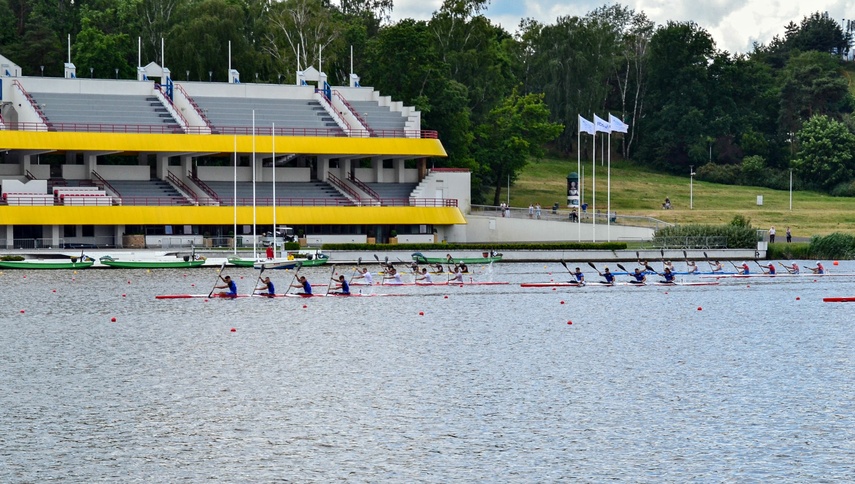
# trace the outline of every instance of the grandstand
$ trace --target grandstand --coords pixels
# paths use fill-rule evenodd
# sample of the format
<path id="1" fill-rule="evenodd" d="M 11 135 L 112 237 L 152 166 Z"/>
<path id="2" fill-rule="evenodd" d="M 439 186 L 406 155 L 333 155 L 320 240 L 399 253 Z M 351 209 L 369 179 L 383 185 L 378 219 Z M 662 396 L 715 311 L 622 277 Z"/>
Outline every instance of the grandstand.
<path id="1" fill-rule="evenodd" d="M 30 179 L 47 185 L 37 190 L 8 189 L 7 204 L 0 206 L 0 247 L 64 246 L 73 232 L 75 243 L 122 247 L 128 232 L 158 236 L 179 227 L 200 246 L 207 233 L 227 247 L 235 223 L 245 232 L 254 220 L 260 232 L 272 228 L 276 183 L 275 220 L 304 234 L 304 240 L 313 243 L 359 240 L 385 241 L 394 229 L 400 242 L 454 240 L 455 227 L 467 223 L 463 215 L 469 208 L 469 173 L 451 173 L 441 178 L 428 177 L 427 158 L 446 156 L 436 132 L 421 130 L 419 112 L 365 86 L 328 86 L 325 76 L 309 68 L 297 85 L 236 83 L 150 81 L 168 70 L 147 71 L 153 64 L 140 68 L 139 80 L 30 77 L 12 69 L 16 76 L 0 75 L 0 180 L 24 183 Z M 347 176 L 354 171 L 382 200 L 373 202 Z M 413 188 L 421 182 L 420 193 L 442 195 L 438 198 L 412 198 Z"/>

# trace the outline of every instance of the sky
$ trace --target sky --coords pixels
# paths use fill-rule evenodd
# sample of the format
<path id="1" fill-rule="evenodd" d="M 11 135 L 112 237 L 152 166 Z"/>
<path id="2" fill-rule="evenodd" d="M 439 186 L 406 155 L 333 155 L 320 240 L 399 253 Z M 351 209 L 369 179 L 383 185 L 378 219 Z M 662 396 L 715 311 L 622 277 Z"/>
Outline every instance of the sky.
<path id="1" fill-rule="evenodd" d="M 855 0 L 633 0 L 619 3 L 637 12 L 644 12 L 648 18 L 658 25 L 663 25 L 670 21 L 693 21 L 712 35 L 718 49 L 736 53 L 746 53 L 751 51 L 754 42 L 767 43 L 776 35 L 783 36 L 784 28 L 791 20 L 798 25 L 804 17 L 816 12 L 826 12 L 841 24 L 844 18 L 855 19 Z M 559 16 L 583 16 L 595 9 L 609 3 L 590 0 L 492 0 L 484 13 L 494 24 L 498 24 L 511 33 L 515 33 L 522 18 L 532 18 L 546 24 L 553 24 Z M 408 18 L 427 20 L 442 6 L 442 0 L 394 0 L 393 21 Z"/>

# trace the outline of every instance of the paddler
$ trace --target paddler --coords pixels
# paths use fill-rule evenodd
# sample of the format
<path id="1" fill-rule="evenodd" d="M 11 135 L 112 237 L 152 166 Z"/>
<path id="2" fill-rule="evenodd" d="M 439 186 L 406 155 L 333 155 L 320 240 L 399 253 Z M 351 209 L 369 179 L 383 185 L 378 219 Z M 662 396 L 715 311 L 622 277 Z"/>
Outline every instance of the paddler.
<path id="1" fill-rule="evenodd" d="M 269 277 L 265 277 L 262 281 L 262 285 L 256 287 L 255 292 L 262 291 L 266 291 L 266 293 L 259 294 L 269 297 L 275 296 L 275 288 L 273 283 Z"/>
<path id="2" fill-rule="evenodd" d="M 584 285 L 585 284 L 585 280 L 584 275 L 581 271 L 579 267 L 576 267 L 574 272 L 572 274 L 574 278 L 576 283 L 580 285 Z"/>
<path id="3" fill-rule="evenodd" d="M 421 271 L 420 275 L 417 276 L 415 280 L 417 284 L 431 284 L 433 283 L 431 275 L 428 272 L 426 268 L 422 268 Z"/>
<path id="4" fill-rule="evenodd" d="M 812 272 L 814 274 L 824 274 L 824 268 L 820 261 L 817 261 L 815 267 L 811 267 L 809 268 Z"/>
<path id="5" fill-rule="evenodd" d="M 633 273 L 628 274 L 634 278 L 630 283 L 635 284 L 642 284 L 646 283 L 646 275 L 639 268 L 635 268 Z"/>
<path id="6" fill-rule="evenodd" d="M 350 295 L 350 289 L 349 284 L 346 279 L 344 275 L 340 275 L 337 279 L 332 277 L 331 280 L 337 283 L 335 288 L 339 290 L 335 292 L 343 295 Z"/>
<path id="7" fill-rule="evenodd" d="M 305 276 L 300 276 L 297 283 L 291 285 L 291 287 L 298 288 L 303 288 L 303 294 L 312 295 L 312 288 L 310 284 Z"/>
<path id="8" fill-rule="evenodd" d="M 222 297 L 237 297 L 237 290 L 236 283 L 228 275 L 224 277 L 220 277 L 224 283 L 223 285 L 219 285 L 214 288 L 217 289 L 227 289 L 224 291 L 222 291 L 218 294 Z"/>

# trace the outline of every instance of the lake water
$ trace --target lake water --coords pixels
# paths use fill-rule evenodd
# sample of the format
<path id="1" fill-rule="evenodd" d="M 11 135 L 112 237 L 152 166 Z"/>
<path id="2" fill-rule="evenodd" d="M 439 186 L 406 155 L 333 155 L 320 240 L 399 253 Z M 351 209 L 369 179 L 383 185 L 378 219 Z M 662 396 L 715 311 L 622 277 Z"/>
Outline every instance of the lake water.
<path id="1" fill-rule="evenodd" d="M 513 282 L 505 286 L 375 288 L 374 292 L 406 294 L 400 297 L 204 300 L 154 300 L 157 294 L 209 293 L 217 269 L 165 270 L 4 271 L 1 275 L 0 481 L 243 482 L 278 481 L 309 482 L 594 482 L 612 480 L 636 482 L 838 482 L 855 480 L 855 304 L 822 303 L 823 296 L 855 295 L 855 277 L 728 281 L 713 287 L 520 288 L 518 283 L 567 279 L 560 264 L 501 264 L 475 278 Z M 245 294 L 257 276 L 251 269 L 227 269 Z M 315 283 L 329 278 L 329 267 L 302 270 Z M 291 279 L 291 272 L 270 271 L 281 292 Z M 855 262 L 834 269 L 855 272 Z"/>

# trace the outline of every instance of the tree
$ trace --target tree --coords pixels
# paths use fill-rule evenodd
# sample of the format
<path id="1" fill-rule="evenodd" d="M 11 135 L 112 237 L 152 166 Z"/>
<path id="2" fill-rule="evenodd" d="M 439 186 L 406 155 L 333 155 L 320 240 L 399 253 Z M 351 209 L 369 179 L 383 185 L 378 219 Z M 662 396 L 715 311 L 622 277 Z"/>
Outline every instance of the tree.
<path id="1" fill-rule="evenodd" d="M 824 115 L 817 115 L 808 120 L 798 134 L 800 142 L 800 149 L 797 156 L 793 161 L 793 167 L 796 173 L 804 180 L 812 180 L 818 187 L 829 190 L 838 184 L 851 180 L 855 171 L 855 135 L 849 132 L 845 125 Z"/>
<path id="2" fill-rule="evenodd" d="M 498 205 L 501 197 L 501 189 L 509 178 L 513 181 L 531 158 L 541 158 L 544 154 L 544 146 L 561 134 L 564 128 L 562 124 L 549 122 L 550 114 L 543 100 L 544 96 L 540 94 L 521 95 L 516 91 L 504 99 L 500 105 L 490 111 L 484 123 L 477 127 L 474 151 L 475 157 L 480 166 L 480 175 L 485 179 L 484 186 L 494 187 L 493 205 Z"/>
<path id="3" fill-rule="evenodd" d="M 715 47 L 711 35 L 692 22 L 680 23 L 671 22 L 657 30 L 650 42 L 649 72 L 647 102 L 648 116 L 638 128 L 640 132 L 640 144 L 637 154 L 645 163 L 674 172 L 681 172 L 694 162 L 692 152 L 695 157 L 702 151 L 692 146 L 706 142 L 709 122 L 710 88 L 708 68 L 714 59 Z"/>
<path id="4" fill-rule="evenodd" d="M 803 121 L 817 114 L 835 115 L 842 110 L 848 110 L 849 95 L 847 82 L 838 72 L 839 67 L 837 59 L 829 54 L 814 51 L 798 54 L 789 60 L 781 75 L 781 86 L 779 121 L 781 129 L 786 132 L 794 132 L 799 130 Z"/>

